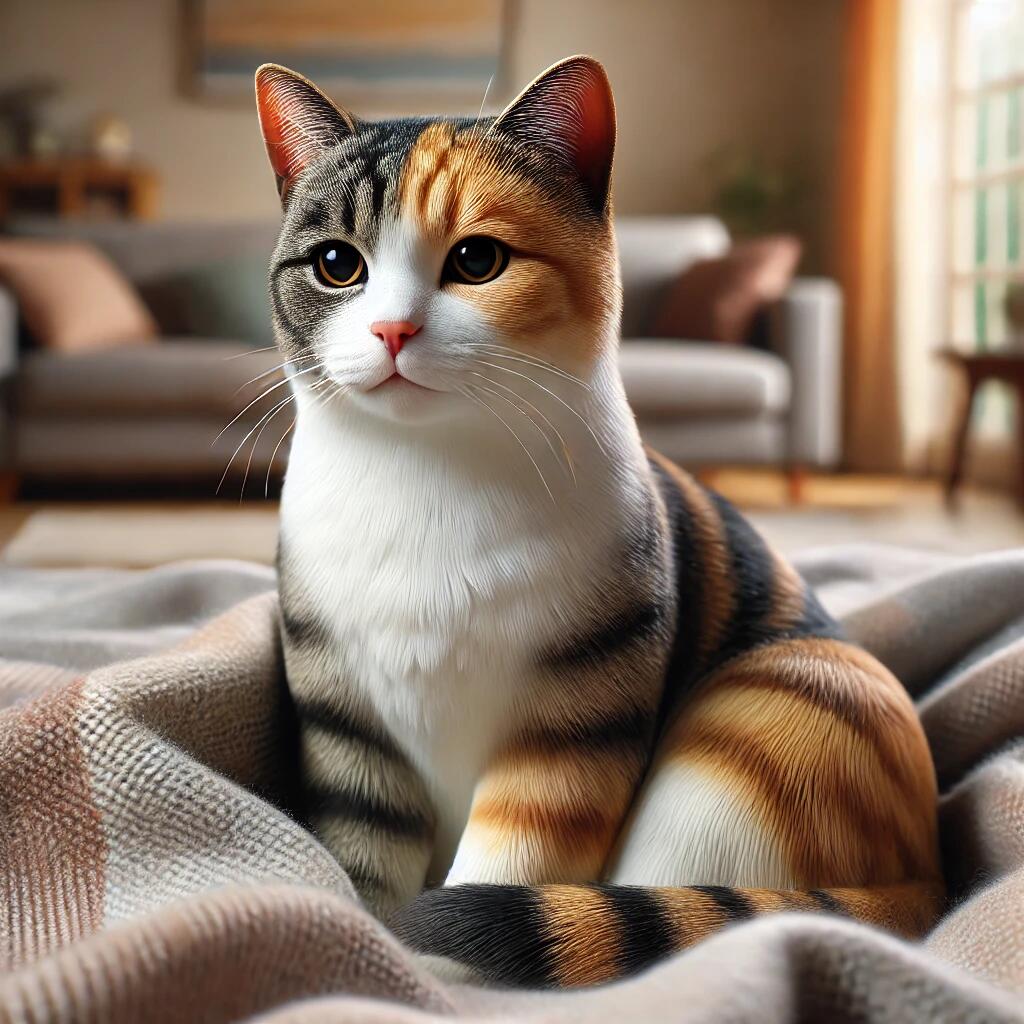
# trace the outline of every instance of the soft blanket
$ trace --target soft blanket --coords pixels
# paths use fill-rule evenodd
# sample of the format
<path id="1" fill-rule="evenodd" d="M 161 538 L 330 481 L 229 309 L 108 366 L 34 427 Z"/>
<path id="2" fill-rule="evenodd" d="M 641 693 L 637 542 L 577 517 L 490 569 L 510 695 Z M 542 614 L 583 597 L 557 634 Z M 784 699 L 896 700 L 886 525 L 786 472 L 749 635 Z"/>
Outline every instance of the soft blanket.
<path id="1" fill-rule="evenodd" d="M 0 1019 L 15 1021 L 425 1021 L 445 1018 L 529 1021 L 1024 1021 L 1024 551 L 964 560 L 867 546 L 809 553 L 798 564 L 851 634 L 897 673 L 918 701 L 942 786 L 941 829 L 952 907 L 930 936 L 914 945 L 845 920 L 799 914 L 774 916 L 735 927 L 635 978 L 602 989 L 567 993 L 500 993 L 441 983 L 357 905 L 347 879 L 325 850 L 284 811 L 294 780 L 291 725 L 281 669 L 272 572 L 239 563 L 194 563 L 140 573 L 1 571 L 0 581 L 0 793 Z"/>

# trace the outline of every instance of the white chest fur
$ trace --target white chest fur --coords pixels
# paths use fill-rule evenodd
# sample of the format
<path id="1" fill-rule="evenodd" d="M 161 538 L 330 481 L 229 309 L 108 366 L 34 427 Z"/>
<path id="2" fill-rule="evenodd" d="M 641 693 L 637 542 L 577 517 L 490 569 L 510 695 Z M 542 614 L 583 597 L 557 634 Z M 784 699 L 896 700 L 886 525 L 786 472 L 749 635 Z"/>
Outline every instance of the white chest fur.
<path id="1" fill-rule="evenodd" d="M 300 416 L 282 502 L 282 530 L 290 570 L 331 634 L 338 675 L 370 704 L 419 769 L 434 797 L 439 824 L 435 867 L 449 863 L 467 816 L 472 793 L 490 752 L 513 725 L 510 706 L 529 678 L 538 649 L 558 638 L 592 596 L 593 566 L 602 564 L 628 512 L 622 493 L 600 465 L 578 469 L 574 487 L 556 486 L 553 502 L 529 466 L 490 425 L 422 439 L 409 427 L 399 437 L 390 425 L 357 423 L 339 413 L 305 409 Z"/>

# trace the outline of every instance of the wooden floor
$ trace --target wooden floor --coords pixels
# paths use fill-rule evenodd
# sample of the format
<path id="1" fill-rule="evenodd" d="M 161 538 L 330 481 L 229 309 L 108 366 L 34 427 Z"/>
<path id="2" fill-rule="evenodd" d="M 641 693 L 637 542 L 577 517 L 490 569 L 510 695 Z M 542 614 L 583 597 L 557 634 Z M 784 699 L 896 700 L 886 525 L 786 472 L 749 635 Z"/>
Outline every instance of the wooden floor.
<path id="1" fill-rule="evenodd" d="M 954 516 L 945 509 L 937 483 L 899 478 L 844 475 L 813 476 L 808 480 L 802 505 L 789 504 L 785 476 L 771 471 L 720 471 L 706 481 L 736 503 L 777 547 L 788 553 L 810 547 L 871 541 L 965 554 L 1024 546 L 1024 517 L 1007 495 L 966 490 L 960 512 Z M 273 561 L 277 514 L 276 503 L 220 501 L 31 502 L 0 504 L 0 559 L 14 564 L 36 566 L 106 565 L 138 567 L 186 558 L 228 557 L 267 562 Z"/>

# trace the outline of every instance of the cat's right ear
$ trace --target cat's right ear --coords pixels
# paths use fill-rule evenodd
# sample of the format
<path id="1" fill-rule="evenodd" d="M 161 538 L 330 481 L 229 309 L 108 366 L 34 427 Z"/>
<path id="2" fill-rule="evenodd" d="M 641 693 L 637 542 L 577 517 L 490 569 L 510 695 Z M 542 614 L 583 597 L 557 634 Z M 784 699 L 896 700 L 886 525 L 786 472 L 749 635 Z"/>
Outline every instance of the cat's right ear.
<path id="1" fill-rule="evenodd" d="M 354 119 L 302 75 L 276 64 L 264 64 L 256 72 L 255 82 L 258 116 L 269 159 L 275 175 L 280 196 L 284 200 L 291 184 L 304 168 L 326 150 L 339 144 L 356 131 Z"/>

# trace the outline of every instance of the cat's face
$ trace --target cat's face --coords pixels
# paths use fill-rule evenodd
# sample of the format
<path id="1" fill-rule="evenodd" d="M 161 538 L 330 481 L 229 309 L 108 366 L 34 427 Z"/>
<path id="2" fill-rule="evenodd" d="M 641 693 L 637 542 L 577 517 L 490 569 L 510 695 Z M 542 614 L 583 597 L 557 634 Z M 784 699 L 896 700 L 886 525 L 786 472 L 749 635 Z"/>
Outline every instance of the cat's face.
<path id="1" fill-rule="evenodd" d="M 609 181 L 614 134 L 614 112 L 604 72 L 589 58 L 572 58 L 543 75 L 497 119 L 450 119 L 358 123 L 296 74 L 274 66 L 262 67 L 256 79 L 261 123 L 284 203 L 284 223 L 270 274 L 277 334 L 297 384 L 325 394 L 346 391 L 348 401 L 371 413 L 414 422 L 458 415 L 483 402 L 499 409 L 529 392 L 528 376 L 551 385 L 560 370 L 585 378 L 616 332 L 619 292 L 610 214 Z"/>

